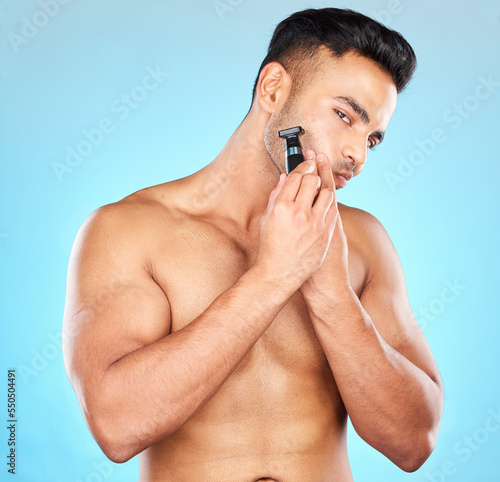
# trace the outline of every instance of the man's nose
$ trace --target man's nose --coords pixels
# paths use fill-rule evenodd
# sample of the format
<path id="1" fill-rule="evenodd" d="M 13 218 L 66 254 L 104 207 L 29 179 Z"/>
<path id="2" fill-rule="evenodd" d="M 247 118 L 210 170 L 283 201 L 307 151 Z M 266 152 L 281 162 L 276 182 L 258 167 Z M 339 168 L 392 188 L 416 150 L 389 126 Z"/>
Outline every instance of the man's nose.
<path id="1" fill-rule="evenodd" d="M 365 163 L 366 159 L 367 152 L 367 148 L 366 139 L 360 136 L 352 137 L 347 139 L 343 147 L 343 157 L 352 163 L 352 167 L 353 173 L 360 167 Z"/>

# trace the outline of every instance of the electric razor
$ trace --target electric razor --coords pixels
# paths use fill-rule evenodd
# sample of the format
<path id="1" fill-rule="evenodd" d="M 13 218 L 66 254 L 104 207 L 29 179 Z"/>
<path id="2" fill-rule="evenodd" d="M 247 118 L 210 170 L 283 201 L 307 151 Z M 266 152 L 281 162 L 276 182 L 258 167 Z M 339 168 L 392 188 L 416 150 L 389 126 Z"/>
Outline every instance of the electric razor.
<path id="1" fill-rule="evenodd" d="M 298 136 L 301 133 L 306 132 L 299 126 L 279 131 L 278 133 L 279 137 L 286 139 L 286 169 L 287 175 L 301 163 L 305 160 L 300 142 Z"/>

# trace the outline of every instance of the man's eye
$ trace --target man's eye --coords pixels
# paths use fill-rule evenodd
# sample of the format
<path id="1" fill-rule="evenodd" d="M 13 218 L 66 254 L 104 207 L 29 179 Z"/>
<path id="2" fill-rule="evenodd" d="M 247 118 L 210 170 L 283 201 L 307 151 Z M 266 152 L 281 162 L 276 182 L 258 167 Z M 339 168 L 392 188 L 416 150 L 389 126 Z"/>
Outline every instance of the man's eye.
<path id="1" fill-rule="evenodd" d="M 346 115 L 341 111 L 335 109 L 335 111 L 343 121 L 349 125 L 350 125 L 350 120 L 347 115 Z"/>
<path id="2" fill-rule="evenodd" d="M 370 150 L 374 150 L 376 146 L 376 143 L 370 139 L 368 139 L 368 149 Z"/>

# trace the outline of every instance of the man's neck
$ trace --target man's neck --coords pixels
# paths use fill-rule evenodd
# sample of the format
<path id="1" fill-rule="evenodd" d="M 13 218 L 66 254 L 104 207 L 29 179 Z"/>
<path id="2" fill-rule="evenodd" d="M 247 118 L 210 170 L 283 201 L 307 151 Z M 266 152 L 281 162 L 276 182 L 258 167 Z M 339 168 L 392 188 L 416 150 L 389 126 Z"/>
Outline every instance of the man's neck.
<path id="1" fill-rule="evenodd" d="M 239 126 L 216 158 L 208 165 L 190 177 L 190 188 L 197 191 L 196 196 L 196 207 L 204 214 L 226 219 L 243 231 L 258 231 L 260 220 L 267 206 L 270 194 L 278 182 L 279 178 L 279 171 L 269 156 L 264 145 L 265 118 L 254 114 L 250 113 Z"/>

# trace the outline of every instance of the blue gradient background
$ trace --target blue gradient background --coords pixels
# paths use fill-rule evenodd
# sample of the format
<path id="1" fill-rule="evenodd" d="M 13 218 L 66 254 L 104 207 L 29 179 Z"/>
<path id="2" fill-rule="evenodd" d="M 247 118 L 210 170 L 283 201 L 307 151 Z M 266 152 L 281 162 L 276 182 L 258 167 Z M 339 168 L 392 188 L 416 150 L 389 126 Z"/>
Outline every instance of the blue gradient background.
<path id="1" fill-rule="evenodd" d="M 220 0 L 229 7 L 219 15 L 212 1 L 67 1 L 31 38 L 16 44 L 26 19 L 44 23 L 40 1 L 0 0 L 0 154 L 1 164 L 0 273 L 1 351 L 0 420 L 7 418 L 7 368 L 18 368 L 17 476 L 9 478 L 5 462 L 7 430 L 2 426 L 0 479 L 21 481 L 130 482 L 138 479 L 138 458 L 120 466 L 107 461 L 88 431 L 64 369 L 60 341 L 68 259 L 76 232 L 86 217 L 99 206 L 117 200 L 138 189 L 188 175 L 212 160 L 248 111 L 253 82 L 275 25 L 291 12 L 309 7 L 339 6 L 359 10 L 402 32 L 415 48 L 420 63 L 414 80 L 401 97 L 383 145 L 372 154 L 363 174 L 338 195 L 341 202 L 368 210 L 379 218 L 388 231 L 402 260 L 412 306 L 435 355 L 445 383 L 446 403 L 436 451 L 418 472 L 407 475 L 362 441 L 350 427 L 349 452 L 355 481 L 500 481 L 500 424 L 498 274 L 499 85 L 478 91 L 483 99 L 474 98 L 480 76 L 500 82 L 500 4 L 496 1 L 357 1 L 332 3 L 315 1 Z M 84 140 L 82 130 L 96 129 L 103 118 L 110 118 L 115 129 L 78 164 L 58 178 L 52 163 L 65 163 L 66 150 Z M 112 103 L 141 83 L 147 68 L 158 67 L 169 74 L 124 120 L 112 108 Z M 420 155 L 417 142 L 430 138 L 435 128 L 446 139 Z M 457 285 L 454 296 L 443 292 L 448 283 Z M 467 118 L 450 113 L 463 104 Z M 202 126 L 205 131 L 195 137 L 190 129 Z M 388 181 L 391 174 L 401 176 L 396 185 Z"/>

